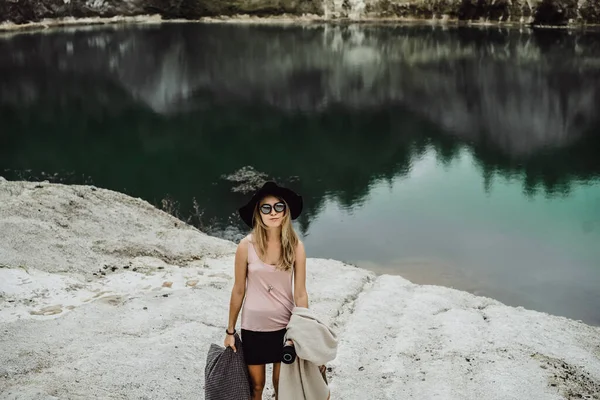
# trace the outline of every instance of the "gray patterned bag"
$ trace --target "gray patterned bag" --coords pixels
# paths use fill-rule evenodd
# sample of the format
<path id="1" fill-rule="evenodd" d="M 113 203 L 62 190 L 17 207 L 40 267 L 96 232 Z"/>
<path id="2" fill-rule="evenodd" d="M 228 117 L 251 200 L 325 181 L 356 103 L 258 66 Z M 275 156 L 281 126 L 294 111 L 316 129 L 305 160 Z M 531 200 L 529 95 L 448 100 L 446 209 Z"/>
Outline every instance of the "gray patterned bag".
<path id="1" fill-rule="evenodd" d="M 225 348 L 214 343 L 211 344 L 207 355 L 205 371 L 205 400 L 250 400 L 252 396 L 251 393 L 251 383 L 247 366 L 245 362 L 244 357 L 241 340 L 236 332 L 234 336 L 237 353 L 229 347 Z"/>

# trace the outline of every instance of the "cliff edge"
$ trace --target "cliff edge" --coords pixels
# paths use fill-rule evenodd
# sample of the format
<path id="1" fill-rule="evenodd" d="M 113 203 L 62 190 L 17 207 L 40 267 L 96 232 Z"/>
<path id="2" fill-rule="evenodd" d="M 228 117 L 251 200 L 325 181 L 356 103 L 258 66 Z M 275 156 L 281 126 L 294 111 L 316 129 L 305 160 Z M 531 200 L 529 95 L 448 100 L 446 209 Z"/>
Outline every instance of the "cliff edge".
<path id="1" fill-rule="evenodd" d="M 24 24 L 41 21 L 45 19 L 76 18 L 93 18 L 128 17 L 152 14 L 159 15 L 165 19 L 199 19 L 205 17 L 221 17 L 243 15 L 266 17 L 286 15 L 291 16 L 310 15 L 320 19 L 331 20 L 349 19 L 354 20 L 422 20 L 459 21 L 483 23 L 506 23 L 559 26 L 576 25 L 594 25 L 600 23 L 600 0 L 411 0 L 407 1 L 393 0 L 171 0 L 0 0 L 0 21 L 4 26 Z"/>

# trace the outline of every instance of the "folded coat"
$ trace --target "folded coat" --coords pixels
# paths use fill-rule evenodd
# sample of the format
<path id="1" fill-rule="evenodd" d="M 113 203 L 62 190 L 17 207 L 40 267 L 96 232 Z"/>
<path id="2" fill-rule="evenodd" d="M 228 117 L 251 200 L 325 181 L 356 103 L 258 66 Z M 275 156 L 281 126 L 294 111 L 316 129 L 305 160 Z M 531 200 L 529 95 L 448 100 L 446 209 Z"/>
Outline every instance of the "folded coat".
<path id="1" fill-rule="evenodd" d="M 313 311 L 303 307 L 294 307 L 287 329 L 284 341 L 292 339 L 297 357 L 292 364 L 281 363 L 278 392 L 280 398 L 286 400 L 327 400 L 329 396 L 329 388 L 320 371 L 319 366 L 335 359 L 337 351 L 337 335 L 317 317 Z"/>

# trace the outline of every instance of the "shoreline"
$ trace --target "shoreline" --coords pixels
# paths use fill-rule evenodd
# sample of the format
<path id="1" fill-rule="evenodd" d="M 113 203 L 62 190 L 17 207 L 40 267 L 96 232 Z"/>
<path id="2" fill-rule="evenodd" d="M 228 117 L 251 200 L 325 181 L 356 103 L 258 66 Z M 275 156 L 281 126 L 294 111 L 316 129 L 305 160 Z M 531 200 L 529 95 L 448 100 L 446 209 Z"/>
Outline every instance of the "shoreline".
<path id="1" fill-rule="evenodd" d="M 235 243 L 204 234 L 143 200 L 93 186 L 52 184 L 45 182 L 8 181 L 0 177 L 0 228 L 10 240 L 0 242 L 0 398 L 93 398 L 111 393 L 114 398 L 146 397 L 192 399 L 201 398 L 206 354 L 210 343 L 221 344 L 232 285 Z M 307 279 L 311 307 L 337 332 L 339 341 L 337 358 L 327 366 L 332 397 L 352 400 L 366 397 L 419 399 L 437 397 L 454 400 L 524 398 L 536 400 L 559 400 L 565 398 L 600 399 L 600 328 L 570 319 L 503 304 L 495 300 L 440 286 L 414 284 L 399 276 L 382 275 L 335 260 L 308 258 Z M 268 381 L 265 395 L 274 393 Z"/>
<path id="2" fill-rule="evenodd" d="M 453 27 L 472 27 L 476 28 L 539 29 L 591 32 L 600 30 L 600 24 L 537 25 L 522 21 L 499 21 L 461 20 L 444 16 L 430 19 L 398 17 L 391 18 L 381 17 L 366 17 L 357 19 L 345 18 L 328 18 L 317 15 L 294 16 L 290 15 L 276 15 L 267 17 L 246 15 L 207 17 L 196 19 L 164 19 L 160 14 L 147 14 L 134 16 L 96 17 L 80 18 L 70 17 L 46 19 L 36 22 L 17 24 L 7 21 L 0 22 L 0 36 L 23 33 L 35 33 L 58 30 L 66 28 L 79 28 L 105 26 L 160 24 L 174 24 L 178 23 L 195 24 L 245 24 L 268 25 L 322 25 L 403 25 Z"/>
<path id="3" fill-rule="evenodd" d="M 21 24 L 16 24 L 6 21 L 0 22 L 0 35 L 8 33 L 34 33 L 63 28 L 68 28 L 72 27 L 77 28 L 104 26 L 133 25 L 138 24 L 159 24 L 165 22 L 159 14 L 152 15 L 142 15 L 130 17 L 128 16 L 118 16 L 107 18 L 100 17 L 82 18 L 68 17 L 62 18 L 44 19 L 40 21 Z"/>

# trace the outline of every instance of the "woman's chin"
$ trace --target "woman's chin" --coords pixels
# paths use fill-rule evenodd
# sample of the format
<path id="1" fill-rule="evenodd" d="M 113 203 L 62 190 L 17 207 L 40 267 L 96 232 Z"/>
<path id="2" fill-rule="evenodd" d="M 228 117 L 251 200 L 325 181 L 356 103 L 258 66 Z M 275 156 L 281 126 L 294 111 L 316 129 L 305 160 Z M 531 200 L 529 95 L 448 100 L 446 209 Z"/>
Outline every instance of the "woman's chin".
<path id="1" fill-rule="evenodd" d="M 266 223 L 267 227 L 272 228 L 277 228 L 281 226 L 281 221 L 270 221 Z"/>

